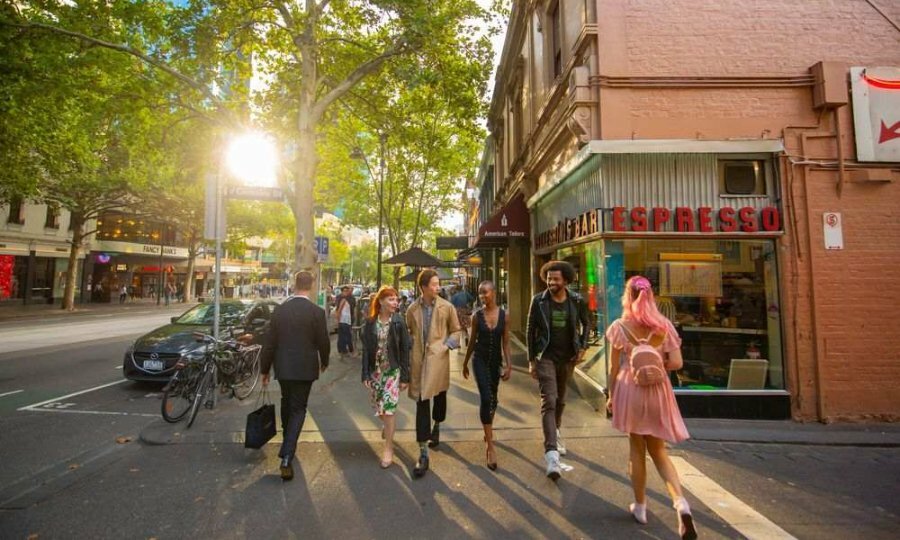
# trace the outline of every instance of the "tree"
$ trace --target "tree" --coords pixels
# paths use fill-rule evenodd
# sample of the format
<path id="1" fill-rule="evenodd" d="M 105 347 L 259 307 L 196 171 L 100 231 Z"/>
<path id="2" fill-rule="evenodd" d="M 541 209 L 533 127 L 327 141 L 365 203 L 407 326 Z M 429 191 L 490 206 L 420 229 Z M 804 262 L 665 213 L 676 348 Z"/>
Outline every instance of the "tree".
<path id="1" fill-rule="evenodd" d="M 72 237 L 62 308 L 74 310 L 77 257 L 86 237 L 93 233 L 86 225 L 106 211 L 126 205 L 139 196 L 149 177 L 160 167 L 161 157 L 155 145 L 161 126 L 152 109 L 159 105 L 155 84 L 143 80 L 146 69 L 114 53 L 75 42 L 48 42 L 35 35 L 12 32 L 5 28 L 1 39 L 2 64 L 9 66 L 11 76 L 0 81 L 0 92 L 4 96 L 0 134 L 16 139 L 5 141 L 0 164 L 13 180 L 16 190 L 34 200 L 63 208 L 70 212 Z"/>
<path id="2" fill-rule="evenodd" d="M 367 78 L 395 59 L 411 55 L 423 58 L 439 58 L 449 50 L 465 49 L 471 45 L 473 30 L 486 15 L 474 0 L 407 0 L 397 1 L 307 0 L 300 2 L 249 3 L 244 0 L 218 1 L 196 1 L 182 7 L 159 2 L 114 2 L 91 5 L 93 23 L 70 29 L 58 15 L 89 8 L 47 1 L 7 14 L 1 23 L 32 32 L 48 32 L 131 55 L 179 82 L 184 90 L 172 96 L 177 104 L 231 126 L 241 126 L 240 115 L 215 93 L 211 84 L 220 73 L 246 69 L 246 58 L 253 56 L 256 67 L 270 83 L 260 102 L 267 124 L 291 147 L 286 183 L 296 221 L 295 267 L 312 267 L 315 257 L 313 246 L 313 196 L 318 164 L 317 141 L 320 125 L 336 102 Z"/>

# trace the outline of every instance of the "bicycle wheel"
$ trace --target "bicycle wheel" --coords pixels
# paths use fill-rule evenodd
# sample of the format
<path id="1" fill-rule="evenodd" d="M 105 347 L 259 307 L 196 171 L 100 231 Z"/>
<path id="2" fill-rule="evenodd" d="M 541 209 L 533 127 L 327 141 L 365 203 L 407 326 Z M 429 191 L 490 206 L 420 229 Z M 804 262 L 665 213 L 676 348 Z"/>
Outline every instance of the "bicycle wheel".
<path id="1" fill-rule="evenodd" d="M 260 357 L 261 347 L 255 346 L 243 351 L 239 354 L 245 355 L 242 361 L 242 370 L 235 375 L 236 382 L 232 387 L 232 391 L 235 398 L 242 400 L 250 396 L 254 389 L 259 379 L 260 373 Z"/>
<path id="2" fill-rule="evenodd" d="M 207 394 L 213 386 L 213 381 L 214 371 L 210 369 L 211 370 L 205 370 L 200 376 L 199 381 L 196 387 L 196 392 L 194 392 L 194 398 L 190 408 L 187 428 L 190 428 L 194 422 L 198 413 L 200 407 L 205 400 Z"/>
<path id="3" fill-rule="evenodd" d="M 192 368 L 189 367 L 174 374 L 167 386 L 162 399 L 161 410 L 164 420 L 170 423 L 175 423 L 182 419 L 188 412 L 192 405 L 197 377 L 191 373 Z"/>

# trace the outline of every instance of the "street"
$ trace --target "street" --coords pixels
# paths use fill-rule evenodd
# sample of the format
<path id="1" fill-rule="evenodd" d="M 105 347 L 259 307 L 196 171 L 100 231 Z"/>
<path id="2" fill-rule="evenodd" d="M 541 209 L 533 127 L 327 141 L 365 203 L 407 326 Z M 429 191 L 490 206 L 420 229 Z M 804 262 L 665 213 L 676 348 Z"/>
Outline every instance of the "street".
<path id="1" fill-rule="evenodd" d="M 241 538 L 584 538 L 677 537 L 675 517 L 661 481 L 649 466 L 649 524 L 639 527 L 626 511 L 632 495 L 626 474 L 627 440 L 571 391 L 563 429 L 573 470 L 555 484 L 544 477 L 537 392 L 527 374 L 517 366 L 512 381 L 501 386 L 497 425 L 499 471 L 491 472 L 485 466 L 475 387 L 455 370 L 441 446 L 432 453 L 432 471 L 421 481 L 410 478 L 416 450 L 411 402 L 401 400 L 396 467 L 379 470 L 380 431 L 359 381 L 358 359 L 333 357 L 331 366 L 315 386 L 298 454 L 297 478 L 285 484 L 277 475 L 278 436 L 260 452 L 242 448 L 244 416 L 258 405 L 257 394 L 243 402 L 223 398 L 215 410 L 201 410 L 193 428 L 160 420 L 160 385 L 123 381 L 120 370 L 123 350 L 138 333 L 154 328 L 184 308 L 136 313 L 82 315 L 76 325 L 40 320 L 4 322 L 0 337 L 27 335 L 0 355 L 0 529 L 2 538 Z M 895 494 L 900 481 L 900 453 L 895 445 L 835 446 L 692 440 L 673 449 L 702 538 L 776 537 L 816 538 L 836 535 L 843 538 L 894 538 L 900 507 Z M 710 483 L 738 501 L 710 491 Z M 787 423 L 786 434 L 805 428 Z M 277 400 L 277 384 L 269 391 Z"/>

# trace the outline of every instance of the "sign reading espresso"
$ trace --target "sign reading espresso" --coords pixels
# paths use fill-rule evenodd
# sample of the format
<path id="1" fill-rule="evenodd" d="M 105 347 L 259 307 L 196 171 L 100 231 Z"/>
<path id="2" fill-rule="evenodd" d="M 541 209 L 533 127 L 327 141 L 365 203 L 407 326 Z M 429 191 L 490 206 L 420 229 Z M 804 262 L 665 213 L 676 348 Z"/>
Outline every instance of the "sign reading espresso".
<path id="1" fill-rule="evenodd" d="M 759 233 L 776 232 L 781 230 L 781 215 L 777 207 L 766 207 L 759 209 L 752 207 L 733 208 L 725 207 L 715 211 L 710 207 L 691 208 L 685 207 L 677 207 L 673 209 L 662 207 L 649 208 L 645 207 L 615 207 L 607 210 L 608 216 L 603 230 L 614 233 L 623 232 L 729 233 Z M 535 240 L 535 248 L 538 249 L 574 240 L 601 232 L 603 221 L 603 209 L 598 208 L 583 213 L 572 219 L 567 218 L 558 222 L 556 227 L 538 234 Z"/>

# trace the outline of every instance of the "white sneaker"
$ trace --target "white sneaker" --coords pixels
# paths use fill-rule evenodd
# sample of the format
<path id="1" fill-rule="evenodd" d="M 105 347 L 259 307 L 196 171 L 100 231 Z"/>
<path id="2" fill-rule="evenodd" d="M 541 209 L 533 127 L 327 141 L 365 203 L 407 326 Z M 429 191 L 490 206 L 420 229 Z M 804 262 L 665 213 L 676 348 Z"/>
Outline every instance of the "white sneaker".
<path id="1" fill-rule="evenodd" d="M 560 432 L 557 428 L 556 432 L 557 438 L 557 450 L 560 456 L 564 456 L 567 455 L 567 450 L 561 438 Z"/>
<path id="2" fill-rule="evenodd" d="M 561 474 L 559 451 L 551 450 L 545 453 L 545 460 L 547 465 L 546 472 L 547 477 L 555 481 L 558 480 Z"/>

